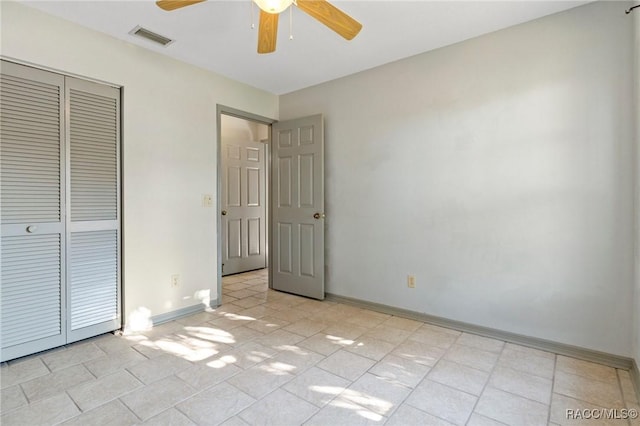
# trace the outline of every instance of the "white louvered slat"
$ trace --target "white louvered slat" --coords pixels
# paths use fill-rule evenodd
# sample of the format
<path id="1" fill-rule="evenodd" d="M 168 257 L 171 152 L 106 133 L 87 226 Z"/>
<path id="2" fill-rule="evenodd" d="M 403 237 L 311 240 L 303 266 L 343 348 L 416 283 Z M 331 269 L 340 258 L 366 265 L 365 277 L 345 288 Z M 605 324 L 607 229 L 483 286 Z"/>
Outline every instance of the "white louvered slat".
<path id="1" fill-rule="evenodd" d="M 117 103 L 115 99 L 78 90 L 70 89 L 70 148 L 71 170 L 71 218 L 73 222 L 82 221 L 113 220 L 117 218 L 118 199 L 117 136 Z"/>
<path id="2" fill-rule="evenodd" d="M 71 233 L 70 250 L 71 330 L 73 330 L 112 320 L 117 317 L 118 287 L 118 245 L 117 230 L 107 230 L 76 233 Z"/>
<path id="3" fill-rule="evenodd" d="M 47 105 L 30 105 L 22 101 L 22 99 L 11 96 L 6 96 L 8 97 L 3 99 L 11 98 L 12 107 L 7 109 L 5 104 L 0 105 L 0 112 L 13 111 L 17 113 L 24 112 L 30 112 L 37 111 L 44 116 L 51 117 L 58 117 L 51 110 Z"/>
<path id="4" fill-rule="evenodd" d="M 50 141 L 55 140 L 51 133 L 52 132 L 48 132 L 32 128 L 28 128 L 22 127 L 8 123 L 4 123 L 2 129 L 2 133 L 8 137 L 15 137 L 24 136 L 35 139 L 41 139 L 46 141 Z"/>
<path id="5" fill-rule="evenodd" d="M 31 222 L 40 222 L 44 223 L 59 222 L 61 217 L 60 188 L 60 105 L 61 94 L 59 86 L 3 74 L 0 78 L 0 96 L 2 100 L 2 110 L 0 116 L 0 157 L 2 189 L 1 201 L 2 207 L 1 220 L 3 224 L 17 224 L 24 223 L 26 217 Z M 45 193 L 51 196 L 41 197 L 37 196 Z"/>
<path id="6" fill-rule="evenodd" d="M 61 247 L 59 234 L 46 235 L 2 236 L 2 271 L 1 302 L 2 346 L 4 348 L 51 336 L 59 335 L 61 331 L 61 272 L 60 265 Z M 25 267 L 17 268 L 14 259 L 19 259 Z M 51 262 L 39 262 L 51 258 L 58 260 Z M 33 268 L 28 267 L 29 262 Z"/>
<path id="7" fill-rule="evenodd" d="M 1 85 L 1 90 L 7 93 L 7 97 L 18 97 L 21 99 L 32 101 L 36 101 L 41 104 L 56 104 L 51 99 L 50 95 L 51 95 L 57 92 L 54 90 L 42 90 L 42 88 L 36 88 L 32 86 L 32 82 L 30 81 L 26 84 L 21 86 L 15 82 L 9 82 Z"/>
<path id="8" fill-rule="evenodd" d="M 58 296 L 58 292 L 53 290 L 49 291 L 43 291 L 34 290 L 12 297 L 6 297 L 6 303 L 11 305 L 6 310 L 5 315 L 11 316 L 15 313 L 21 315 L 27 315 L 27 311 L 19 307 L 22 304 L 27 304 L 32 305 L 49 303 L 50 300 L 57 300 Z M 56 285 L 55 281 L 50 282 L 43 282 L 43 284 Z M 38 312 L 33 311 L 30 315 L 38 315 Z"/>

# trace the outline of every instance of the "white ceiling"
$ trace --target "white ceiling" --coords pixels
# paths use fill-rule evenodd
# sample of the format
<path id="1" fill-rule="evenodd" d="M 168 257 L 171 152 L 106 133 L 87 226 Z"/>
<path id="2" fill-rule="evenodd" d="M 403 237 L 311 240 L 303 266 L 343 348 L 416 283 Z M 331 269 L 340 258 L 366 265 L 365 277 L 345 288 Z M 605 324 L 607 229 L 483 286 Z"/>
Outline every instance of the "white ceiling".
<path id="1" fill-rule="evenodd" d="M 212 0 L 171 12 L 162 11 L 151 1 L 62 1 L 56 0 L 40 1 L 22 0 L 25 4 L 107 34 L 215 72 L 276 94 L 283 94 L 481 35 L 584 4 L 590 1 L 503 0 L 499 1 L 386 1 L 380 0 L 358 1 L 336 1 L 332 3 L 362 23 L 364 28 L 354 40 L 347 41 L 296 8 L 293 8 L 293 40 L 289 40 L 289 10 L 280 15 L 277 52 L 265 55 L 256 54 L 258 7 L 252 7 L 257 29 L 251 29 L 252 5 L 251 0 Z M 137 24 L 175 40 L 173 44 L 163 48 L 128 34 Z"/>

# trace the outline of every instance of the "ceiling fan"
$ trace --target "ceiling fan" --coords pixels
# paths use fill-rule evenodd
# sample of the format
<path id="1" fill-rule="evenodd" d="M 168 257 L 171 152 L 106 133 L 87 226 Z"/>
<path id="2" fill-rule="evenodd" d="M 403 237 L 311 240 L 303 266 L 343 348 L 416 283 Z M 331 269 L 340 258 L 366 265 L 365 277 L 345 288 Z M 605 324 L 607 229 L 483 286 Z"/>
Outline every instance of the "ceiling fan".
<path id="1" fill-rule="evenodd" d="M 346 39 L 351 40 L 358 34 L 362 27 L 360 23 L 325 0 L 253 0 L 260 9 L 260 16 L 258 42 L 258 54 L 275 52 L 276 44 L 279 14 L 294 4 L 301 10 L 322 23 Z M 207 0 L 159 0 L 155 3 L 163 10 L 170 11 L 202 2 Z"/>

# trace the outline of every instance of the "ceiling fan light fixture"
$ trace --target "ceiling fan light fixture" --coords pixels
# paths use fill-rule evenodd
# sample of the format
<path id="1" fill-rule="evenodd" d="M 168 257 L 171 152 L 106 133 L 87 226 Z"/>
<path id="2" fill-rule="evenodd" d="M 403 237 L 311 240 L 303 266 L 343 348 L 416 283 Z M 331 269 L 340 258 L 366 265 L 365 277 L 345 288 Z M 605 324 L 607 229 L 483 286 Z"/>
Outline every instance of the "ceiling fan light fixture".
<path id="1" fill-rule="evenodd" d="M 288 8 L 293 2 L 293 0 L 253 0 L 260 9 L 268 13 L 275 14 L 280 13 Z"/>

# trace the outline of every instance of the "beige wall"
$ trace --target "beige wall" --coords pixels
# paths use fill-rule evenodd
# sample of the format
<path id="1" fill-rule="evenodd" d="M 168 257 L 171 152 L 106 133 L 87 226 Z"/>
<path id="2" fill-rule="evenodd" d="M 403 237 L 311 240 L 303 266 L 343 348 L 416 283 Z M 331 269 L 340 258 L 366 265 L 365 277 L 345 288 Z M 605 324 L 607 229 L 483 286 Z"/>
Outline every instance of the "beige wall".
<path id="1" fill-rule="evenodd" d="M 223 114 L 221 117 L 221 135 L 222 139 L 229 142 L 238 141 L 242 142 L 249 141 L 259 142 L 268 138 L 269 126 L 264 124 L 239 118 Z"/>
<path id="2" fill-rule="evenodd" d="M 327 291 L 337 294 L 624 356 L 632 356 L 633 280 L 634 123 L 632 113 L 632 21 L 624 14 L 625 2 L 597 2 L 280 97 L 280 119 L 323 112 L 326 119 Z M 416 289 L 406 288 L 407 274 L 416 275 Z"/>
<path id="3" fill-rule="evenodd" d="M 1 52 L 2 56 L 124 86 L 123 112 L 124 224 L 124 314 L 127 319 L 135 312 L 153 316 L 196 305 L 203 299 L 217 298 L 216 208 L 202 208 L 202 194 L 216 195 L 216 105 L 220 104 L 267 117 L 278 118 L 278 100 L 276 96 L 121 41 L 13 2 L 1 1 Z M 172 274 L 181 274 L 181 285 L 177 288 L 171 288 L 170 278 Z"/>

